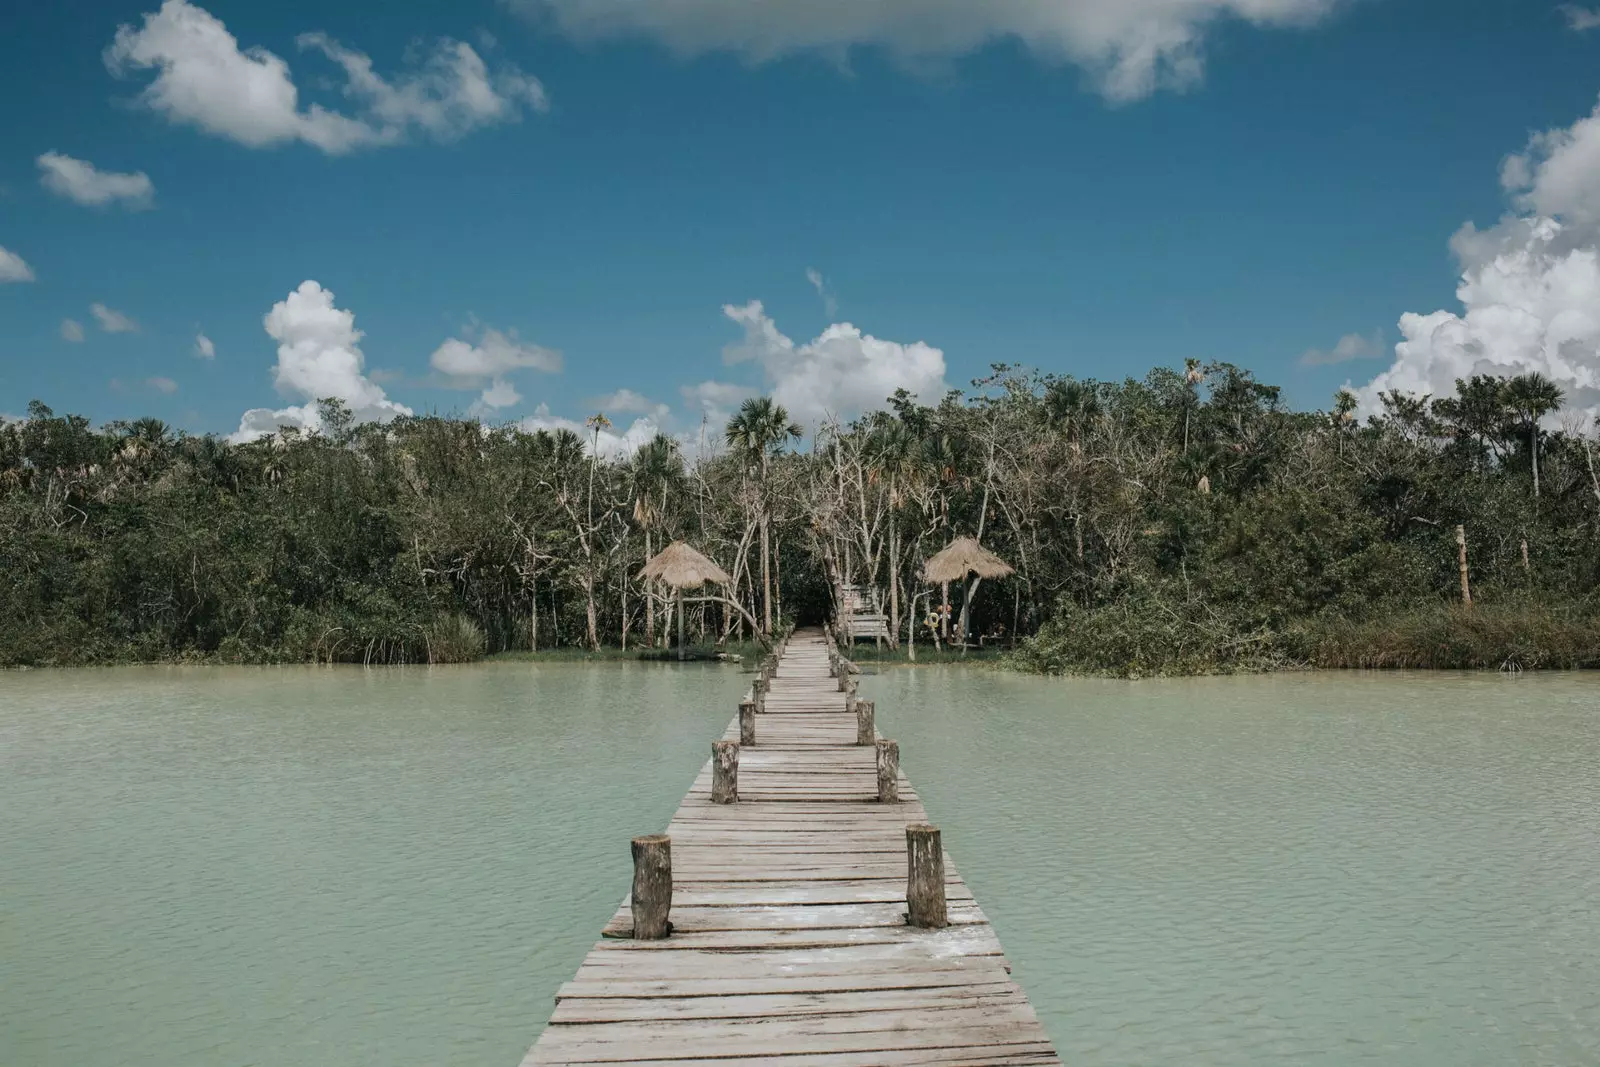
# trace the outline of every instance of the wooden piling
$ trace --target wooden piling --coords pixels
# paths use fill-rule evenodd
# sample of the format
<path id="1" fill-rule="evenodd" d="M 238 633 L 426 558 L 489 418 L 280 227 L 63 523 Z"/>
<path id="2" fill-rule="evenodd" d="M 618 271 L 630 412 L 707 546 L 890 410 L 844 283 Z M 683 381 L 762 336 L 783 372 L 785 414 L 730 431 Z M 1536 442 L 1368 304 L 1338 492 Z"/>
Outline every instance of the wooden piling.
<path id="1" fill-rule="evenodd" d="M 908 871 L 907 890 L 907 923 L 914 927 L 930 929 L 944 928 L 949 925 L 946 896 L 944 862 L 940 830 L 928 824 L 913 824 L 906 827 Z"/>
<path id="2" fill-rule="evenodd" d="M 740 746 L 752 746 L 756 744 L 756 704 L 753 699 L 740 702 L 739 708 L 740 740 Z"/>
<path id="3" fill-rule="evenodd" d="M 631 841 L 634 872 L 631 900 L 634 939 L 658 940 L 667 938 L 673 928 L 669 918 L 673 892 L 670 837 L 664 833 L 637 837 Z"/>
<path id="4" fill-rule="evenodd" d="M 877 766 L 878 800 L 884 803 L 897 803 L 899 799 L 898 785 L 899 769 L 899 747 L 897 741 L 879 738 L 876 742 Z"/>
<path id="5" fill-rule="evenodd" d="M 857 700 L 855 706 L 857 729 L 857 746 L 871 746 L 876 743 L 875 716 L 875 701 Z"/>
<path id="6" fill-rule="evenodd" d="M 713 773 L 711 801 L 716 804 L 732 804 L 738 802 L 738 782 L 739 742 L 718 740 L 712 743 L 713 755 L 712 761 Z"/>

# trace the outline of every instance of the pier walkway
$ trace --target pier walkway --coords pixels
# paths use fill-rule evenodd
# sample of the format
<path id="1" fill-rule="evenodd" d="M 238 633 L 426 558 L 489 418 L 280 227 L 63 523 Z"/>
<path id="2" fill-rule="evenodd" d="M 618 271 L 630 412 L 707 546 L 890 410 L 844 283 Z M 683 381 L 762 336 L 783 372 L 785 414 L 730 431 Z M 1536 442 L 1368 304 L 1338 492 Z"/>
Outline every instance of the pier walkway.
<path id="1" fill-rule="evenodd" d="M 898 747 L 876 739 L 872 706 L 830 674 L 837 655 L 819 631 L 800 632 L 766 668 L 666 830 L 669 846 L 657 838 L 639 839 L 634 853 L 670 858 L 670 935 L 644 940 L 651 907 L 665 907 L 657 882 L 636 873 L 639 909 L 629 895 L 570 983 L 561 986 L 552 1019 L 523 1065 L 610 1063 L 733 1067 L 764 1062 L 803 1067 L 1060 1064 L 1025 994 L 1013 980 L 997 937 L 939 842 L 908 780 L 898 770 Z M 917 852 L 913 840 L 932 843 L 932 855 Z"/>

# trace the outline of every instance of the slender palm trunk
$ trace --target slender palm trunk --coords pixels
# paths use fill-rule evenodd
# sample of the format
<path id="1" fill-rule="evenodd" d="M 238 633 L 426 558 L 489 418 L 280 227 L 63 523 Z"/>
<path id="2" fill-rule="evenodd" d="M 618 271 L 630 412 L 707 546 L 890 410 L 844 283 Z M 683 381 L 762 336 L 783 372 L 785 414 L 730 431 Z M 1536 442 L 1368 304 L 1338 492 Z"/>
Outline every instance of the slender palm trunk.
<path id="1" fill-rule="evenodd" d="M 1534 495 L 1537 502 L 1540 495 L 1540 477 L 1538 459 L 1538 429 L 1536 420 L 1530 427 L 1530 436 Z"/>
<path id="2" fill-rule="evenodd" d="M 767 499 L 769 468 L 767 453 L 763 450 L 761 461 L 760 510 L 761 518 L 761 552 L 763 599 L 763 622 L 764 632 L 769 636 L 772 632 L 772 593 L 770 559 L 770 525 Z"/>
<path id="3" fill-rule="evenodd" d="M 594 578 L 592 574 L 586 574 L 583 583 L 586 600 L 587 641 L 592 651 L 598 651 L 599 647 L 596 603 L 595 601 Z"/>
<path id="4" fill-rule="evenodd" d="M 655 605 L 654 582 L 646 579 L 646 647 L 655 649 Z M 648 524 L 645 528 L 645 553 L 647 561 L 654 558 L 652 536 L 652 532 Z"/>
<path id="5" fill-rule="evenodd" d="M 891 648 L 897 647 L 899 639 L 900 605 L 899 599 L 898 550 L 897 527 L 891 498 L 891 509 L 889 518 L 890 528 L 889 566 L 890 588 L 890 620 Z"/>

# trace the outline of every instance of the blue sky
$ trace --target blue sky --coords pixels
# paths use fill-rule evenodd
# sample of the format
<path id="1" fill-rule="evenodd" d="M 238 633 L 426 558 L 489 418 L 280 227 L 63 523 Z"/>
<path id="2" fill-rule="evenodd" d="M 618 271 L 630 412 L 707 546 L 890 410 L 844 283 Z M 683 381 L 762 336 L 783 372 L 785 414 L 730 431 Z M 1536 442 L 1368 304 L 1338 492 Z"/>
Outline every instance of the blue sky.
<path id="1" fill-rule="evenodd" d="M 886 22 L 866 26 L 843 0 L 761 6 L 737 0 L 419 0 L 373 5 L 79 1 L 9 8 L 0 48 L 0 247 L 22 263 L 0 287 L 0 412 L 21 413 L 31 397 L 100 420 L 154 414 L 192 432 L 236 432 L 247 409 L 293 410 L 329 381 L 375 418 L 393 410 L 482 411 L 495 420 L 583 418 L 606 398 L 614 420 L 687 432 L 749 390 L 772 390 L 802 412 L 850 414 L 897 383 L 962 385 L 997 360 L 1085 376 L 1118 377 L 1190 357 L 1232 360 L 1285 387 L 1294 404 L 1322 406 L 1340 383 L 1435 386 L 1499 341 L 1474 335 L 1443 343 L 1402 331 L 1402 315 L 1444 310 L 1469 333 L 1479 329 L 1455 288 L 1496 261 L 1450 246 L 1458 228 L 1554 218 L 1567 229 L 1546 256 L 1592 251 L 1587 192 L 1556 181 L 1582 163 L 1600 82 L 1600 29 L 1544 0 L 1199 0 L 1181 17 L 1148 0 L 1007 1 L 964 9 L 945 0 L 885 0 Z M 216 65 L 210 43 L 168 31 L 184 19 L 281 58 Z M 1545 333 L 1494 358 L 1511 367 L 1555 351 Z M 365 56 L 383 88 L 353 95 L 345 68 Z M 106 333 L 94 304 L 129 318 L 137 329 Z M 1232 15 L 1240 6 L 1283 16 L 1283 23 L 1254 25 Z M 161 62 L 193 81 L 161 95 Z M 341 114 L 340 124 L 307 118 L 314 103 Z M 1565 131 L 1566 141 L 1528 146 L 1542 130 Z M 270 97 L 293 81 L 296 108 Z M 263 321 L 282 302 L 276 337 Z M 107 63 L 120 25 L 131 35 Z"/>

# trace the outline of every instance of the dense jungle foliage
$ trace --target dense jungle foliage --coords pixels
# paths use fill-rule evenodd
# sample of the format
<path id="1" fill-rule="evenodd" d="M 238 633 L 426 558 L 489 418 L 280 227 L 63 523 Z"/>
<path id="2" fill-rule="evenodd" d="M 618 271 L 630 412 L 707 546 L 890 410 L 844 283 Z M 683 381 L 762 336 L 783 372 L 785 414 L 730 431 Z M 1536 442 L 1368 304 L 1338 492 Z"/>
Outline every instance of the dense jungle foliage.
<path id="1" fill-rule="evenodd" d="M 1448 400 L 1388 395 L 1381 414 L 1360 422 L 1348 393 L 1323 412 L 1287 411 L 1277 390 L 1231 364 L 1191 365 L 1120 382 L 1075 380 L 1006 367 L 929 407 L 901 394 L 851 425 L 822 427 L 808 444 L 771 400 L 753 400 L 688 456 L 662 436 L 626 456 L 596 456 L 593 436 L 482 425 L 470 419 L 419 417 L 355 426 L 338 400 L 324 401 L 321 433 L 285 432 L 246 444 L 173 432 L 156 419 L 96 426 L 33 402 L 27 418 L 0 426 L 0 665 L 91 663 L 195 657 L 233 661 L 449 662 L 503 650 L 665 644 L 670 598 L 636 579 L 644 560 L 674 539 L 686 539 L 727 569 L 744 613 L 690 599 L 692 639 L 716 644 L 790 618 L 817 621 L 829 614 L 838 581 L 875 591 L 901 643 L 943 595 L 918 579 L 922 562 L 956 536 L 971 535 L 1017 568 L 1014 576 L 950 591 L 958 617 L 969 604 L 972 634 L 1024 636 L 1016 660 L 1033 669 L 1131 674 L 1319 665 L 1526 667 L 1592 665 L 1600 656 L 1595 592 L 1600 576 L 1600 488 L 1588 435 L 1544 426 L 1562 398 L 1543 378 L 1471 378 Z M 1466 536 L 1473 606 L 1463 605 L 1456 527 Z"/>

